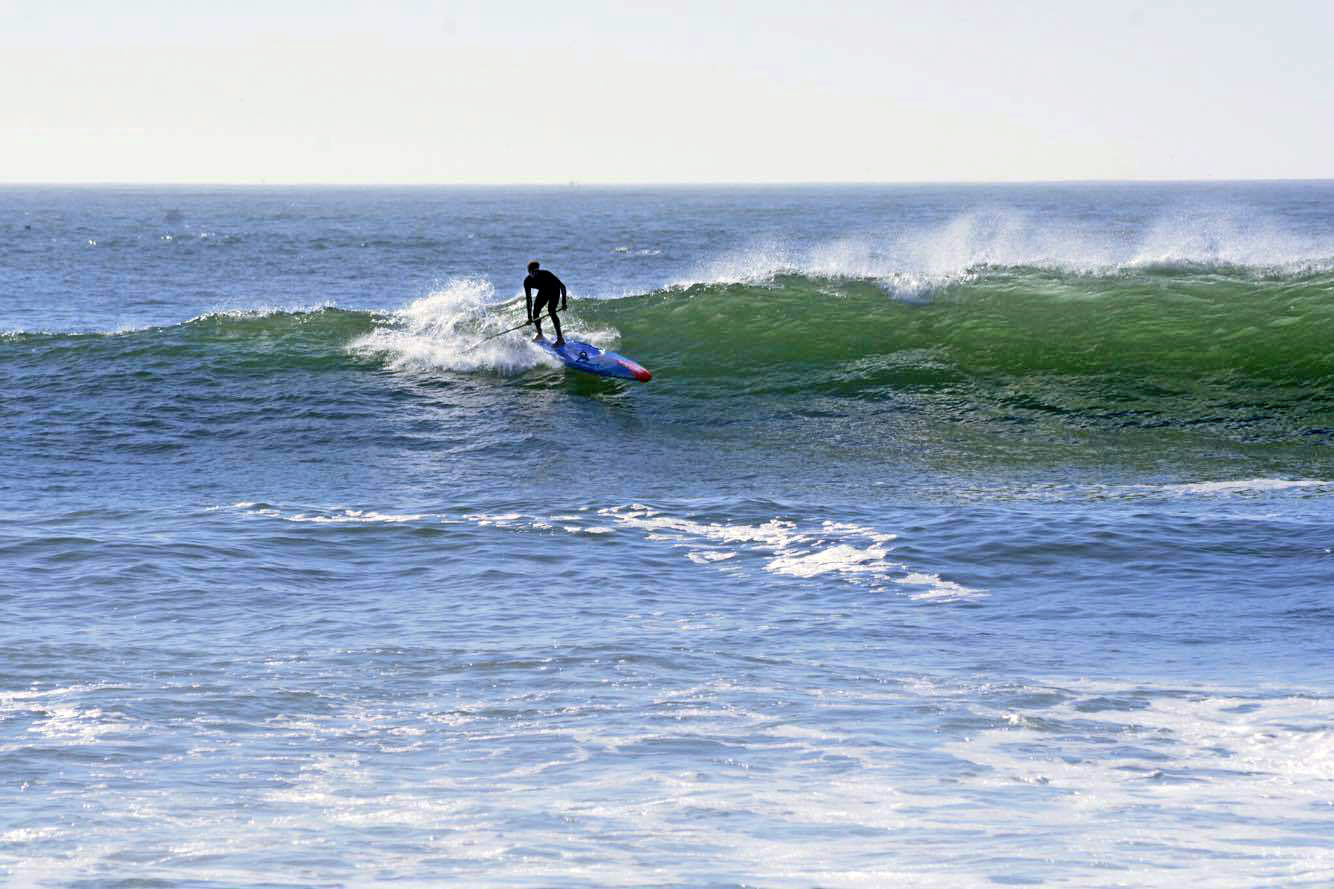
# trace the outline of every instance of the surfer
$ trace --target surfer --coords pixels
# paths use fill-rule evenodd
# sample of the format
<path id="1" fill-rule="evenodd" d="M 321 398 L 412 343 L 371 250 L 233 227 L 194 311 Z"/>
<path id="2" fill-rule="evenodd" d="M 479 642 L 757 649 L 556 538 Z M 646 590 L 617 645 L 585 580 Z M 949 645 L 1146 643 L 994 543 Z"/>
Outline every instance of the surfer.
<path id="1" fill-rule="evenodd" d="M 543 338 L 540 315 L 544 307 L 548 307 L 550 317 L 556 331 L 555 347 L 563 346 L 564 341 L 560 323 L 557 314 L 557 298 L 559 297 L 561 311 L 565 310 L 568 304 L 566 287 L 557 276 L 547 270 L 540 269 L 540 263 L 534 259 L 527 265 L 528 273 L 523 282 L 526 299 L 529 323 L 535 324 L 536 332 L 535 341 Z M 532 293 L 533 288 L 537 288 L 537 298 L 535 304 Z"/>

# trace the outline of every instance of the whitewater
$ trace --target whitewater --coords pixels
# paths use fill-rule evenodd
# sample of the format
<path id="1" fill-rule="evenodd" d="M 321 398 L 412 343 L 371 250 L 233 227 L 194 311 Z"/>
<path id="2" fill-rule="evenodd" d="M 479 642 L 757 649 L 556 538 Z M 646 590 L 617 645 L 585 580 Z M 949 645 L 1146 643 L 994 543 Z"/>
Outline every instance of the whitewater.
<path id="1" fill-rule="evenodd" d="M 463 885 L 470 886 L 1328 886 L 1334 878 L 1334 326 L 1334 182 L 662 188 L 0 188 L 0 855 L 0 883 L 14 887 Z M 523 320 L 523 268 L 536 257 L 571 287 L 566 334 L 629 355 L 654 372 L 646 385 L 569 373 L 519 332 L 485 339 Z"/>

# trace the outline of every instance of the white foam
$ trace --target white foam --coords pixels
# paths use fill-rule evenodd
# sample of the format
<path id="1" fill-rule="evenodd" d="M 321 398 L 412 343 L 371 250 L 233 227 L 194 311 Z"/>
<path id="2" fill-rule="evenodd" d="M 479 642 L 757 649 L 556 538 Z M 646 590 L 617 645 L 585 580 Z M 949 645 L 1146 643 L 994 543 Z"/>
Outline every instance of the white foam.
<path id="1" fill-rule="evenodd" d="M 736 551 L 693 551 L 687 554 L 687 558 L 696 563 L 703 565 L 731 559 L 737 556 Z"/>
<path id="2" fill-rule="evenodd" d="M 84 706 L 79 702 L 83 696 L 109 686 L 97 684 L 93 685 L 78 685 L 42 690 L 0 691 L 0 719 L 20 713 L 26 714 L 35 720 L 26 729 L 27 734 L 41 736 L 43 744 L 58 746 L 90 746 L 109 735 L 122 735 L 140 731 L 143 727 L 137 722 L 107 713 L 98 707 Z M 7 745 L 0 745 L 0 750 L 8 749 Z"/>
<path id="3" fill-rule="evenodd" d="M 531 348 L 520 335 L 487 337 L 523 322 L 523 315 L 503 310 L 490 282 L 474 278 L 452 279 L 443 288 L 414 301 L 404 308 L 383 318 L 374 330 L 355 340 L 347 347 L 354 353 L 382 357 L 393 370 L 430 370 L 441 369 L 465 371 L 487 370 L 507 374 L 516 373 L 536 366 L 543 360 L 540 351 Z"/>
<path id="4" fill-rule="evenodd" d="M 445 286 L 382 318 L 373 331 L 354 340 L 347 348 L 355 354 L 381 357 L 392 370 L 448 370 L 470 372 L 485 371 L 511 375 L 542 365 L 557 367 L 561 363 L 531 342 L 528 328 L 505 332 L 524 322 L 524 308 L 498 299 L 491 281 L 479 278 L 451 279 Z M 603 348 L 614 348 L 620 335 L 612 329 L 585 329 L 573 315 L 561 315 L 565 333 Z"/>
<path id="5" fill-rule="evenodd" d="M 972 487 L 953 492 L 968 499 L 1014 499 L 1041 502 L 1061 502 L 1084 499 L 1097 500 L 1187 499 L 1193 497 L 1209 497 L 1213 498 L 1258 496 L 1291 492 L 1296 496 L 1307 497 L 1334 494 L 1334 480 L 1255 478 L 1247 479 L 1186 482 L 1162 484 L 1107 484 L 1036 483 L 1019 486 Z"/>
<path id="6" fill-rule="evenodd" d="M 952 602 L 972 600 L 984 598 L 988 595 L 985 591 L 965 587 L 957 583 L 945 580 L 934 574 L 919 572 L 912 572 L 903 577 L 895 578 L 894 582 L 906 586 L 926 587 L 912 594 L 909 598 L 919 601 Z"/>
<path id="7" fill-rule="evenodd" d="M 1182 495 L 1223 495 L 1257 493 L 1308 488 L 1334 488 L 1334 483 L 1322 480 L 1306 479 L 1292 480 L 1259 478 L 1244 480 L 1187 483 L 1156 486 L 1147 486 L 1166 493 Z"/>
<path id="8" fill-rule="evenodd" d="M 803 554 L 785 554 L 776 557 L 765 565 L 765 570 L 775 573 L 807 578 L 833 572 L 848 574 L 886 574 L 891 568 L 884 561 L 887 552 L 884 548 L 873 546 L 861 549 L 849 544 L 841 544 Z"/>
<path id="9" fill-rule="evenodd" d="M 37 828 L 19 828 L 0 833 L 0 843 L 27 843 L 39 840 L 52 838 L 61 835 L 62 829 L 54 827 L 41 827 Z"/>
<path id="10" fill-rule="evenodd" d="M 249 320 L 281 315 L 313 314 L 337 307 L 331 300 L 315 304 L 290 304 L 282 306 L 274 304 L 243 308 L 214 309 L 188 319 L 187 324 L 213 320 Z M 127 331 L 118 330 L 114 333 L 131 332 L 140 329 L 152 329 L 151 325 L 147 328 L 132 328 Z"/>
<path id="11" fill-rule="evenodd" d="M 488 514 L 484 513 L 475 513 L 468 516 L 470 520 L 482 526 L 493 526 L 507 527 L 523 521 L 525 517 L 519 513 Z"/>
<path id="12" fill-rule="evenodd" d="M 239 501 L 228 506 L 211 506 L 204 510 L 210 512 L 230 509 L 251 516 L 312 525 L 359 525 L 419 523 L 437 525 L 472 524 L 482 527 L 491 527 L 530 531 L 548 531 L 559 530 L 572 534 L 602 536 L 614 534 L 616 528 L 593 524 L 576 524 L 588 521 L 590 517 L 585 515 L 561 514 L 550 516 L 533 515 L 516 512 L 451 514 L 430 512 L 412 512 L 396 513 L 348 508 L 307 508 L 296 510 L 253 501 Z"/>
<path id="13" fill-rule="evenodd" d="M 1334 879 L 1334 857 L 1327 848 L 1314 858 L 1289 843 L 1283 825 L 1311 823 L 1334 803 L 1334 700 L 1312 695 L 1273 696 L 1257 688 L 1240 693 L 1224 689 L 1165 689 L 1100 682 L 1082 682 L 1044 690 L 1062 695 L 1065 701 L 1024 711 L 997 713 L 999 725 L 947 745 L 945 751 L 976 766 L 967 782 L 976 789 L 1005 793 L 1019 783 L 1046 787 L 1043 820 L 1073 832 L 1091 855 L 1113 857 L 1127 838 L 1122 826 L 1131 817 L 1153 844 L 1142 849 L 1146 864 L 1156 861 L 1171 867 L 1178 849 L 1208 847 L 1212 856 L 1240 862 L 1263 850 L 1266 857 L 1299 859 L 1291 862 Z M 1253 868 L 1249 879 L 1215 885 L 1253 885 L 1264 881 Z M 1152 885 L 1172 885 L 1161 871 Z M 1030 826 L 1037 826 L 1039 816 L 1029 813 Z M 1199 824 L 1215 825 L 1205 834 Z"/>
<path id="14" fill-rule="evenodd" d="M 282 517 L 289 521 L 321 524 L 370 523 L 399 523 L 424 520 L 430 518 L 438 518 L 438 516 L 423 514 L 388 514 L 370 511 L 348 509 L 334 515 L 308 515 L 303 513 Z"/>
<path id="15" fill-rule="evenodd" d="M 9 690 L 0 690 L 0 714 L 19 709 L 33 709 L 20 702 L 33 702 L 38 704 L 55 699 L 77 696 L 109 687 L 103 684 L 80 684 L 49 689 Z"/>
<path id="16" fill-rule="evenodd" d="M 673 516 L 638 503 L 600 509 L 595 514 L 644 533 L 645 539 L 685 550 L 685 557 L 696 564 L 730 572 L 738 569 L 734 563 L 745 551 L 764 557 L 761 569 L 772 574 L 802 579 L 830 576 L 885 586 L 891 583 L 916 589 L 910 599 L 942 603 L 987 597 L 987 591 L 969 588 L 888 559 L 889 547 L 896 535 L 853 523 L 826 521 L 806 529 L 787 519 L 775 518 L 757 524 L 704 522 Z M 598 524 L 581 524 L 592 518 L 565 512 L 547 516 L 517 512 L 479 512 L 454 515 L 439 513 L 394 513 L 346 508 L 289 510 L 254 501 L 239 501 L 230 508 L 252 516 L 319 525 L 428 523 L 435 524 L 469 523 L 481 527 L 591 535 L 615 534 L 615 527 Z"/>
<path id="17" fill-rule="evenodd" d="M 305 881 L 370 887 L 392 879 L 415 886 L 454 882 L 459 874 L 485 873 L 498 884 L 641 885 L 667 876 L 741 874 L 756 885 L 985 887 L 1014 878 L 1077 886 L 1179 886 L 1330 885 L 1334 855 L 1323 841 L 1334 798 L 1334 698 L 1295 690 L 1157 687 L 1107 680 L 1005 686 L 928 674 L 879 683 L 862 674 L 826 683 L 801 660 L 801 679 L 779 670 L 733 670 L 573 700 L 566 689 L 466 681 L 442 694 L 325 697 L 319 712 L 269 718 L 245 734 L 255 741 L 238 747 L 230 730 L 214 769 L 236 765 L 245 781 L 233 806 L 214 807 L 212 785 L 178 781 L 164 786 L 112 762 L 118 786 L 89 788 L 80 803 L 96 806 L 96 829 L 71 832 L 70 825 L 11 828 L 0 841 L 30 846 L 0 860 L 10 885 L 32 887 L 105 879 L 132 867 L 163 882 L 255 883 L 272 867 L 274 848 L 304 869 Z M 700 741 L 710 745 L 702 755 L 655 755 L 654 744 L 669 752 Z M 126 864 L 130 851 L 162 850 L 151 862 Z M 21 701 L 71 690 L 9 692 Z M 885 725 L 889 719 L 906 723 L 903 735 Z"/>
<path id="18" fill-rule="evenodd" d="M 601 509 L 598 513 L 646 533 L 645 540 L 668 543 L 686 550 L 686 557 L 700 566 L 727 562 L 726 570 L 736 570 L 732 563 L 741 553 L 732 547 L 741 546 L 747 551 L 765 557 L 762 571 L 802 579 L 829 576 L 882 586 L 892 583 L 928 589 L 911 595 L 914 600 L 948 602 L 987 597 L 987 591 L 973 589 L 924 573 L 888 559 L 890 542 L 897 538 L 894 534 L 850 523 L 826 521 L 805 530 L 794 522 L 777 518 L 758 524 L 700 522 L 665 514 L 643 504 Z"/>

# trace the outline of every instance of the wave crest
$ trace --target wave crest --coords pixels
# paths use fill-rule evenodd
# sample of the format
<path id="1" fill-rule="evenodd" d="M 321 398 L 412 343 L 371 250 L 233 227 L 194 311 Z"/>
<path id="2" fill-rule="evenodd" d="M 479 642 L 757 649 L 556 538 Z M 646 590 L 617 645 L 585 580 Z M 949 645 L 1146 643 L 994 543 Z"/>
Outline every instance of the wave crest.
<path id="1" fill-rule="evenodd" d="M 897 298 L 917 299 L 937 289 L 975 280 L 988 270 L 1034 269 L 1077 276 L 1105 276 L 1158 268 L 1239 271 L 1271 276 L 1285 276 L 1334 271 L 1334 237 L 1295 232 L 1274 220 L 1228 210 L 1192 208 L 1161 216 L 1147 226 L 1071 225 L 1068 220 L 1052 221 L 1032 211 L 1003 208 L 968 212 L 925 228 L 889 228 L 883 233 L 844 237 L 810 244 L 764 242 L 710 259 L 668 285 L 677 290 L 700 284 L 764 284 L 787 274 L 811 278 L 871 280 Z"/>

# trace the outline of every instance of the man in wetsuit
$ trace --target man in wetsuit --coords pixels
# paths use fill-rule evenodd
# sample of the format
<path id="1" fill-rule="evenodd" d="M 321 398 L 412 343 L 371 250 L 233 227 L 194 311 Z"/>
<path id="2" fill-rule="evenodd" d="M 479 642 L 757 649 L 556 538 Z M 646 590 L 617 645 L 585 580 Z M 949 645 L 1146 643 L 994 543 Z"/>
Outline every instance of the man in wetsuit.
<path id="1" fill-rule="evenodd" d="M 542 339 L 541 320 L 540 316 L 544 307 L 549 307 L 549 314 L 556 331 L 555 347 L 563 345 L 564 341 L 560 323 L 556 313 L 557 309 L 556 304 L 559 296 L 561 312 L 567 308 L 567 291 L 565 285 L 550 271 L 541 269 L 538 261 L 534 260 L 528 263 L 528 274 L 523 281 L 528 311 L 528 321 L 534 324 L 537 332 L 534 339 Z M 532 295 L 533 288 L 537 288 L 537 298 L 535 304 Z"/>

